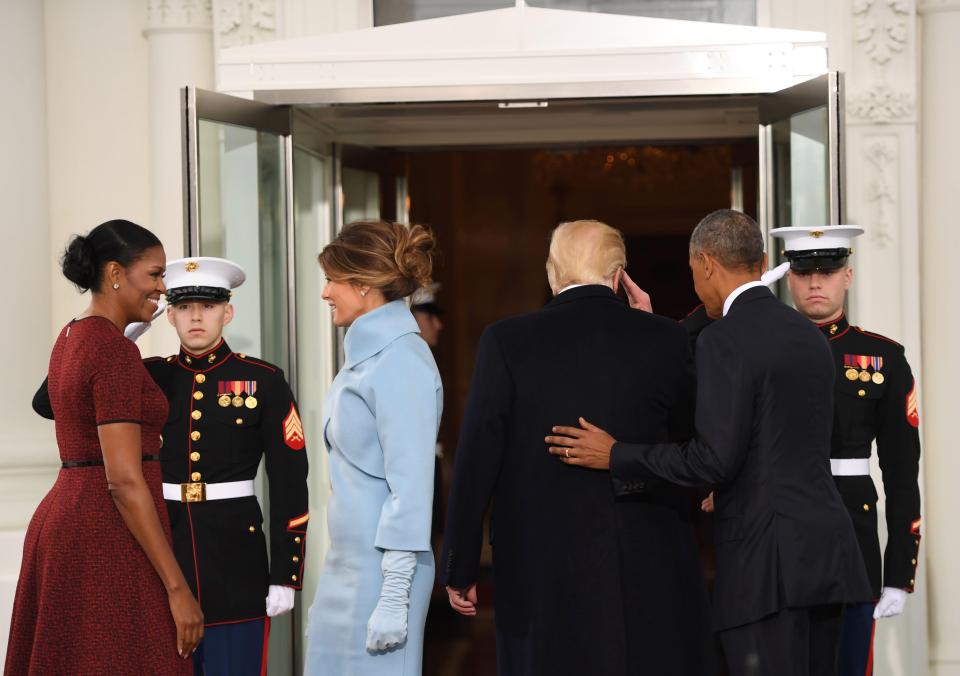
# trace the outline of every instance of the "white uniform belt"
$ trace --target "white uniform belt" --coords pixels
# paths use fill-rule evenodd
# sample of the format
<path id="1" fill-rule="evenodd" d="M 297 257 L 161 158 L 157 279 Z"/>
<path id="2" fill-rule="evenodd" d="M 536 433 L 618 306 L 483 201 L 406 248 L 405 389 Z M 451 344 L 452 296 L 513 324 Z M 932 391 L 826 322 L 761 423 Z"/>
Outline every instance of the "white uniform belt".
<path id="1" fill-rule="evenodd" d="M 861 476 L 870 474 L 870 466 L 868 458 L 844 458 L 840 459 L 834 458 L 830 458 L 832 476 Z"/>
<path id="2" fill-rule="evenodd" d="M 254 480 L 249 480 L 214 483 L 199 483 L 179 484 L 163 483 L 163 495 L 166 500 L 185 502 L 197 502 L 245 497 L 254 495 Z"/>

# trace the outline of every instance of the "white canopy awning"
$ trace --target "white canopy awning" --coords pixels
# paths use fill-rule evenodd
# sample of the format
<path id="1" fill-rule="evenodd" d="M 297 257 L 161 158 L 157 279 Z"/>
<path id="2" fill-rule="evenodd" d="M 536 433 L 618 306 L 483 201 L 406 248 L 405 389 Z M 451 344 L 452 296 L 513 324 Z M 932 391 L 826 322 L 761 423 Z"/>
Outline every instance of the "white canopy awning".
<path id="1" fill-rule="evenodd" d="M 826 38 L 823 33 L 547 9 L 519 6 L 510 8 L 220 50 L 217 69 L 219 91 L 276 103 L 355 103 L 417 101 L 511 100 L 628 96 L 748 94 L 778 90 L 827 72 Z"/>

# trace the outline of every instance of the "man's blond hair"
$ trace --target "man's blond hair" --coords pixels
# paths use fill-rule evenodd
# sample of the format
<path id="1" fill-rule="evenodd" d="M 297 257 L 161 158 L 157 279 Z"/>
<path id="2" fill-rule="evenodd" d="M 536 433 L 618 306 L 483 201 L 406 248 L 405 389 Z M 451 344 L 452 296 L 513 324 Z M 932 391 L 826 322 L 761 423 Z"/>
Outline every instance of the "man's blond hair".
<path id="1" fill-rule="evenodd" d="M 554 294 L 573 284 L 609 284 L 618 268 L 626 265 L 625 245 L 621 232 L 605 223 L 595 220 L 578 220 L 560 224 L 552 233 L 546 267 L 549 283 Z"/>

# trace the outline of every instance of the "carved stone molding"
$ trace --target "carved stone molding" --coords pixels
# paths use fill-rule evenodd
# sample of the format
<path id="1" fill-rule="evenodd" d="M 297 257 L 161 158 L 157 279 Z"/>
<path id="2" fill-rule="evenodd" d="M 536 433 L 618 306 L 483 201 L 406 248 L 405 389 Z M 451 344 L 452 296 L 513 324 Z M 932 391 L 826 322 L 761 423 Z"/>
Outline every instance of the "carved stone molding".
<path id="1" fill-rule="evenodd" d="M 854 0 L 853 11 L 855 22 L 855 40 L 872 60 L 881 65 L 888 63 L 893 56 L 903 52 L 908 39 L 907 22 L 913 10 L 912 2 L 908 0 Z"/>
<path id="2" fill-rule="evenodd" d="M 883 84 L 878 84 L 870 89 L 851 97 L 847 104 L 847 112 L 852 117 L 876 123 L 885 123 L 898 121 L 912 116 L 915 107 L 912 97 L 904 92 L 898 92 Z"/>
<path id="3" fill-rule="evenodd" d="M 147 22 L 144 32 L 148 35 L 152 32 L 179 31 L 211 31 L 213 26 L 212 7 L 212 0 L 147 0 Z"/>
<path id="4" fill-rule="evenodd" d="M 216 0 L 215 27 L 218 48 L 223 48 L 257 43 L 277 39 L 276 0 Z"/>
<path id="5" fill-rule="evenodd" d="M 893 241 L 893 232 L 897 218 L 899 204 L 897 168 L 899 164 L 898 139 L 894 137 L 875 137 L 869 140 L 865 147 L 864 158 L 869 168 L 869 175 L 865 184 L 865 200 L 874 214 L 869 220 L 868 235 L 878 247 L 884 248 Z"/>
<path id="6" fill-rule="evenodd" d="M 915 97 L 913 93 L 890 85 L 888 73 L 894 60 L 903 58 L 908 52 L 913 30 L 914 0 L 853 0 L 852 7 L 854 22 L 854 44 L 867 58 L 866 62 L 870 67 L 866 73 L 861 73 L 860 82 L 871 82 L 848 95 L 847 112 L 850 117 L 877 124 L 908 120 L 913 117 L 915 109 Z M 872 71 L 872 77 L 863 77 Z"/>

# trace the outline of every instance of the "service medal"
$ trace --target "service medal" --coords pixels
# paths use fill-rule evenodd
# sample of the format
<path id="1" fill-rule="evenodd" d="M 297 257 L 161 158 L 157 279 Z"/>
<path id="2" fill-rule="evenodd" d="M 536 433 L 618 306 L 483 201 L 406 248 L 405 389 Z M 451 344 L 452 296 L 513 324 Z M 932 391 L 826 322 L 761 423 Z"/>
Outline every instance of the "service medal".
<path id="1" fill-rule="evenodd" d="M 845 372 L 845 376 L 848 380 L 853 381 L 857 380 L 859 376 L 859 371 L 854 368 L 848 368 Z"/>
<path id="2" fill-rule="evenodd" d="M 876 384 L 881 385 L 884 381 L 884 375 L 880 372 L 874 372 L 872 376 L 872 381 Z"/>
<path id="3" fill-rule="evenodd" d="M 860 381 L 865 383 L 870 381 L 871 380 L 871 376 L 869 372 L 866 370 L 864 370 L 860 372 L 859 377 Z"/>
<path id="4" fill-rule="evenodd" d="M 247 396 L 245 403 L 245 405 L 248 409 L 252 409 L 256 407 L 258 403 L 257 399 L 253 396 Z"/>
<path id="5" fill-rule="evenodd" d="M 233 397 L 232 402 L 233 406 L 238 408 L 243 406 L 244 402 L 243 397 L 242 397 L 238 395 Z"/>
<path id="6" fill-rule="evenodd" d="M 218 402 L 219 406 L 226 407 L 230 406 L 231 402 L 231 398 L 229 394 L 224 394 L 219 397 Z"/>

